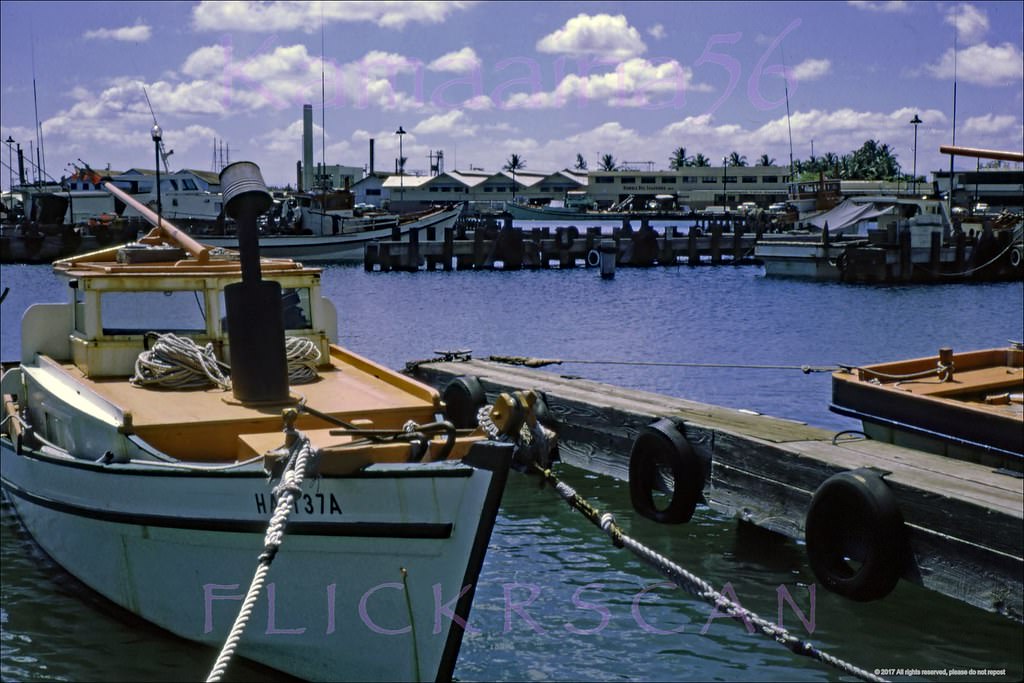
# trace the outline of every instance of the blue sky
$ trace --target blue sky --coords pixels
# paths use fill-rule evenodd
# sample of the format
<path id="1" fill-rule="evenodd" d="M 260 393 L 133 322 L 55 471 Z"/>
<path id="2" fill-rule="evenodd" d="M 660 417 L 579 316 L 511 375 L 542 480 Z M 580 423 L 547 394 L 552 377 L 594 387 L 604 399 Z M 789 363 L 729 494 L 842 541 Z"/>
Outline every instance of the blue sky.
<path id="1" fill-rule="evenodd" d="M 144 86 L 163 129 L 172 168 L 211 168 L 215 137 L 229 143 L 232 160 L 255 160 L 270 184 L 294 183 L 296 161 L 300 158 L 302 104 L 314 104 L 316 161 L 354 166 L 368 165 L 368 139 L 376 139 L 376 169 L 393 171 L 401 125 L 408 171 L 427 170 L 430 151 L 443 150 L 447 169 L 497 171 L 513 152 L 525 158 L 528 171 L 548 172 L 571 166 L 581 153 L 593 170 L 602 154 L 665 169 L 672 150 L 680 146 L 716 161 L 735 150 L 752 162 L 765 153 L 785 165 L 790 157 L 785 92 L 787 82 L 794 157 L 850 152 L 870 138 L 890 144 L 906 171 L 914 164 L 912 116 L 919 115 L 917 167 L 921 174 L 950 165 L 937 148 L 952 141 L 954 58 L 957 78 L 956 141 L 960 145 L 1021 151 L 1024 146 L 1024 2 L 628 2 L 340 2 L 316 3 L 236 2 L 24 2 L 2 1 L 0 139 L 35 145 L 34 72 L 47 172 L 58 178 L 79 158 L 98 168 L 153 167 L 154 153 Z M 958 167 L 973 168 L 975 160 L 960 159 Z"/>

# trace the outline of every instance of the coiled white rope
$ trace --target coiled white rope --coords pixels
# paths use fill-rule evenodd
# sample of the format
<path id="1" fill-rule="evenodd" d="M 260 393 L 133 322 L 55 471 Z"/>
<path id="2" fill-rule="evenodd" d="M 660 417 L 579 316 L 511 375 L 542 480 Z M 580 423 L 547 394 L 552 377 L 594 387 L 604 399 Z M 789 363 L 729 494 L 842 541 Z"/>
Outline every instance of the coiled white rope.
<path id="1" fill-rule="evenodd" d="M 293 385 L 311 383 L 319 378 L 317 369 L 321 356 L 318 346 L 311 339 L 304 337 L 286 337 L 285 341 L 289 383 Z"/>
<path id="2" fill-rule="evenodd" d="M 144 351 L 137 357 L 135 365 L 135 374 L 130 381 L 137 386 L 173 388 L 177 389 L 207 387 L 211 384 L 225 390 L 230 388 L 230 381 L 222 370 L 228 368 L 216 358 L 212 343 L 200 348 L 191 338 L 177 336 L 172 333 L 167 333 L 159 336 L 150 351 Z"/>
<path id="3" fill-rule="evenodd" d="M 280 482 L 273 492 L 277 499 L 277 504 L 265 534 L 264 549 L 259 558 L 259 562 L 249 589 L 227 639 L 207 679 L 208 683 L 220 681 L 239 643 L 256 602 L 261 592 L 271 565 L 283 540 L 287 519 L 293 509 L 293 501 L 301 491 L 301 485 L 305 475 L 307 463 L 314 453 L 307 438 L 299 435 L 290 450 L 289 460 Z"/>
<path id="4" fill-rule="evenodd" d="M 135 386 L 181 389 L 215 386 L 224 390 L 231 389 L 231 381 L 227 375 L 228 365 L 217 360 L 212 343 L 201 348 L 190 338 L 168 333 L 158 336 L 150 350 L 142 352 L 136 359 L 134 376 L 130 380 Z M 285 337 L 285 346 L 289 384 L 293 385 L 310 383 L 318 379 L 317 367 L 322 356 L 316 343 L 306 337 Z"/>

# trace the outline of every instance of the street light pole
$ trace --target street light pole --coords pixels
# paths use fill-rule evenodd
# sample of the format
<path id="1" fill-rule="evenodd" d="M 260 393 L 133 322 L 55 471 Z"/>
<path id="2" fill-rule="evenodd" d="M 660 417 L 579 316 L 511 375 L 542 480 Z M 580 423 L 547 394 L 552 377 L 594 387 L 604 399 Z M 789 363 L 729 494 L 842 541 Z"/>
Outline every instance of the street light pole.
<path id="1" fill-rule="evenodd" d="M 723 206 L 727 214 L 728 212 L 728 207 L 727 184 L 728 180 L 727 177 L 728 161 L 728 157 L 723 157 Z"/>
<path id="2" fill-rule="evenodd" d="M 914 127 L 914 143 L 913 150 L 914 154 L 913 171 L 913 192 L 915 196 L 917 193 L 917 179 L 916 166 L 917 144 L 917 137 L 918 125 L 922 123 L 922 121 L 916 113 L 914 117 L 910 122 Z"/>
<path id="3" fill-rule="evenodd" d="M 8 167 L 9 169 L 9 191 L 10 197 L 9 196 L 10 208 L 13 212 L 13 201 L 14 203 L 13 194 L 13 146 L 15 142 L 12 136 L 9 135 L 8 139 L 4 142 L 8 145 L 9 157 Z"/>
<path id="4" fill-rule="evenodd" d="M 162 218 L 161 192 L 160 183 L 160 143 L 162 139 L 162 130 L 158 124 L 155 123 L 151 131 L 151 136 L 154 142 L 155 148 L 156 170 L 156 193 L 157 203 L 156 210 L 158 221 L 158 228 Z"/>
<path id="5" fill-rule="evenodd" d="M 406 133 L 401 125 L 395 133 L 399 136 L 400 146 L 399 165 L 400 187 L 400 200 L 404 202 L 404 170 L 403 139 L 404 134 Z"/>

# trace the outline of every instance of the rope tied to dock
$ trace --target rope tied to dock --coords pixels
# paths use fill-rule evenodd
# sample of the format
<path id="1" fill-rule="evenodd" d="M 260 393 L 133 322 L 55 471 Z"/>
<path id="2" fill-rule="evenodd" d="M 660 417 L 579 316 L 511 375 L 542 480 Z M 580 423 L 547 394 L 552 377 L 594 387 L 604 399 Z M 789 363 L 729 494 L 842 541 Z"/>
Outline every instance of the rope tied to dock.
<path id="1" fill-rule="evenodd" d="M 680 362 L 637 361 L 621 360 L 565 359 L 550 359 L 521 356 L 510 356 L 492 355 L 486 359 L 492 362 L 536 368 L 548 365 L 579 364 L 616 365 L 668 367 L 722 368 L 735 369 L 763 369 L 800 370 L 805 374 L 825 372 L 834 372 L 843 366 L 781 365 L 743 364 Z"/>
<path id="2" fill-rule="evenodd" d="M 783 627 L 773 623 L 744 608 L 713 588 L 709 583 L 626 534 L 617 524 L 612 513 L 603 513 L 579 495 L 572 487 L 558 479 L 551 470 L 535 465 L 535 469 L 571 507 L 579 512 L 608 536 L 616 547 L 627 549 L 682 589 L 702 599 L 732 619 L 753 625 L 763 634 L 781 644 L 794 653 L 820 661 L 865 681 L 881 682 L 885 679 L 819 649 L 810 642 L 796 637 Z"/>
<path id="3" fill-rule="evenodd" d="M 265 533 L 264 548 L 258 557 L 258 564 L 254 576 L 235 621 L 217 659 L 206 680 L 210 683 L 221 680 L 237 648 L 257 600 L 261 592 L 272 563 L 283 541 L 287 520 L 293 509 L 294 500 L 301 492 L 301 487 L 309 461 L 315 460 L 316 455 L 307 437 L 295 432 L 289 424 L 286 431 L 289 453 L 279 484 L 272 490 L 277 499 L 277 503 Z"/>

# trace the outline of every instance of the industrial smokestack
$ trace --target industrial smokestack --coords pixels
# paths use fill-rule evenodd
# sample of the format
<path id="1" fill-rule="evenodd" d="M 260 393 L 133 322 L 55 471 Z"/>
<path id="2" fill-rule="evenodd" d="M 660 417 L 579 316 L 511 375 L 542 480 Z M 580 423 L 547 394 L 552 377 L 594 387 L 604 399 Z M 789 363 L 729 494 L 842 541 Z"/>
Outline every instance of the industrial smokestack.
<path id="1" fill-rule="evenodd" d="M 373 176 L 374 172 L 374 147 L 375 143 L 374 139 L 369 139 L 369 175 Z"/>
<path id="2" fill-rule="evenodd" d="M 313 123 L 312 104 L 306 104 L 303 108 L 303 154 L 302 167 L 303 171 L 302 180 L 302 190 L 308 192 L 313 190 Z"/>

